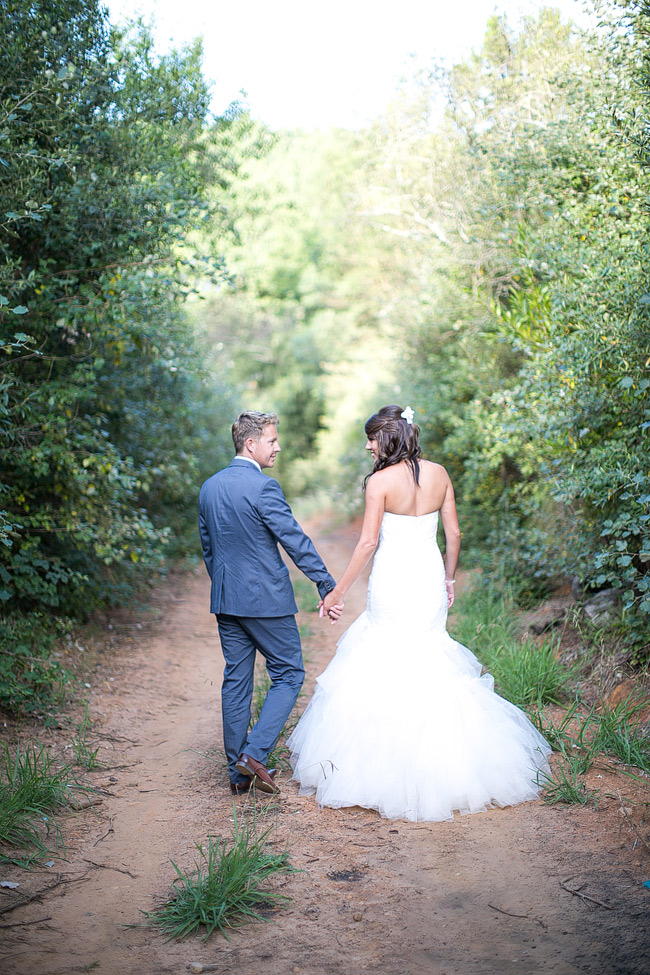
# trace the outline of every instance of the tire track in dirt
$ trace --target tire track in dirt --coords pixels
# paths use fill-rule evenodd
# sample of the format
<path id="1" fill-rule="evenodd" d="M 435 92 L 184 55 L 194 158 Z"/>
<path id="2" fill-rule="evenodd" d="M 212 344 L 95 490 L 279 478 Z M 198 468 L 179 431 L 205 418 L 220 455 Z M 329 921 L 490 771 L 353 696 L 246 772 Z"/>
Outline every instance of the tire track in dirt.
<path id="1" fill-rule="evenodd" d="M 3 971 L 10 975 L 57 975 L 90 970 L 102 975 L 181 973 L 192 960 L 238 975 L 320 975 L 324 973 L 400 975 L 469 975 L 484 973 L 576 975 L 580 973 L 631 975 L 644 971 L 647 947 L 640 924 L 643 847 L 618 814 L 615 800 L 602 810 L 546 807 L 541 801 L 429 825 L 383 820 L 372 811 L 319 809 L 310 798 L 301 797 L 285 775 L 280 799 L 258 800 L 258 819 L 275 827 L 271 839 L 276 849 L 288 849 L 299 872 L 280 882 L 293 901 L 266 924 L 248 925 L 230 936 L 170 944 L 142 924 L 142 914 L 165 895 L 173 876 L 170 858 L 186 868 L 193 860 L 193 842 L 231 831 L 233 809 L 221 749 L 219 690 L 222 665 L 214 619 L 208 612 L 208 583 L 202 569 L 181 577 L 174 597 L 170 584 L 158 593 L 166 617 L 133 651 L 119 653 L 100 666 L 90 699 L 91 716 L 100 716 L 103 733 L 120 740 L 112 765 L 132 766 L 91 775 L 108 792 L 101 805 L 70 816 L 65 825 L 69 859 L 20 881 L 35 890 L 54 874 L 77 880 L 2 918 L 26 923 L 47 915 L 50 921 L 5 930 Z M 295 715 L 304 707 L 316 677 L 330 659 L 341 629 L 302 613 L 308 679 Z M 356 537 L 350 526 L 332 530 L 324 521 L 310 525 L 317 545 L 334 575 L 343 569 Z M 572 876 L 571 886 L 614 906 L 612 911 L 598 907 L 562 889 L 559 882 Z M 345 625 L 362 609 L 366 594 L 360 581 L 350 595 Z M 241 816 L 252 811 L 249 797 L 235 800 Z"/>

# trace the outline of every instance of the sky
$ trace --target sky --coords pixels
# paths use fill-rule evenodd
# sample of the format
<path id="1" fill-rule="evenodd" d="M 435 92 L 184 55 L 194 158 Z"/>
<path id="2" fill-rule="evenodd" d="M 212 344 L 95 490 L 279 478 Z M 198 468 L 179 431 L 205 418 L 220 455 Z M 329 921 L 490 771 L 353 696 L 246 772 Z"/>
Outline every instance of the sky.
<path id="1" fill-rule="evenodd" d="M 230 0 L 227 4 L 220 0 L 104 0 L 113 22 L 119 23 L 126 17 L 140 15 L 154 27 L 157 49 L 162 52 L 202 35 L 204 43 L 204 73 L 213 85 L 213 111 L 218 115 L 234 100 L 244 101 L 253 116 L 274 129 L 293 128 L 359 127 L 382 113 L 409 65 L 430 63 L 435 58 L 454 64 L 480 45 L 487 19 L 495 12 L 506 14 L 511 23 L 548 5 L 559 8 L 564 18 L 584 24 L 587 18 L 581 0 L 409 0 Z"/>

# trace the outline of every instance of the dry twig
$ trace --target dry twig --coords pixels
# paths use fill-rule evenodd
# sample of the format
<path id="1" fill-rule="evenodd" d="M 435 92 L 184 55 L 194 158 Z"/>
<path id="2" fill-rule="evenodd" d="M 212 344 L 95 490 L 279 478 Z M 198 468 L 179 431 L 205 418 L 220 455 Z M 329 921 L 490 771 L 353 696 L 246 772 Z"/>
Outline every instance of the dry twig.
<path id="1" fill-rule="evenodd" d="M 610 910 L 614 909 L 612 905 L 607 904 L 597 899 L 582 893 L 580 889 L 571 888 L 567 886 L 568 882 L 573 879 L 575 875 L 566 879 L 563 881 L 559 881 L 561 888 L 572 894 L 597 905 Z"/>
<path id="2" fill-rule="evenodd" d="M 7 929 L 16 927 L 25 926 L 31 925 L 51 920 L 51 916 L 47 916 L 47 917 L 35 919 L 30 921 L 12 922 L 14 923 L 4 924 L 0 925 L 0 929 Z"/>
<path id="3" fill-rule="evenodd" d="M 110 870 L 122 873 L 128 876 L 133 879 L 137 879 L 137 875 L 134 874 L 127 869 L 115 867 L 111 865 L 104 864 L 98 863 L 89 859 L 84 857 L 84 861 L 88 863 L 97 868 Z"/>

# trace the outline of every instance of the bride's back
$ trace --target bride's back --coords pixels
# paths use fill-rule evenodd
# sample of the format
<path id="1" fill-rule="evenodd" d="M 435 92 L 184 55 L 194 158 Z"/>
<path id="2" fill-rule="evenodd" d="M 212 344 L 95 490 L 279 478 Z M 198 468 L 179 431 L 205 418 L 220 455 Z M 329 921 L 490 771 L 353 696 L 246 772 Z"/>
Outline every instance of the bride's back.
<path id="1" fill-rule="evenodd" d="M 375 473 L 372 478 L 380 479 L 385 498 L 385 511 L 399 515 L 418 516 L 441 510 L 450 482 L 449 476 L 443 466 L 426 460 L 420 460 L 419 486 L 415 482 L 410 464 L 405 461 L 393 465 Z"/>

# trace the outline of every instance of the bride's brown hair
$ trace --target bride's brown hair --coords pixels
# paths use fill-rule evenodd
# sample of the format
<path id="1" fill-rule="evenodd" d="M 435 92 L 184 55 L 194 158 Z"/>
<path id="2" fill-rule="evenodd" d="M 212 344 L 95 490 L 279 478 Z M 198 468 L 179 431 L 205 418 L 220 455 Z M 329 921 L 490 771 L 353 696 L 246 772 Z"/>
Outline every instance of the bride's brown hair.
<path id="1" fill-rule="evenodd" d="M 409 424 L 401 415 L 404 411 L 403 407 L 396 405 L 389 405 L 383 407 L 366 421 L 364 430 L 368 439 L 377 441 L 378 456 L 371 472 L 364 478 L 363 485 L 364 491 L 368 480 L 376 472 L 406 460 L 411 469 L 415 482 L 419 484 L 420 467 L 418 462 L 421 455 L 419 440 L 420 428 L 415 424 Z"/>

